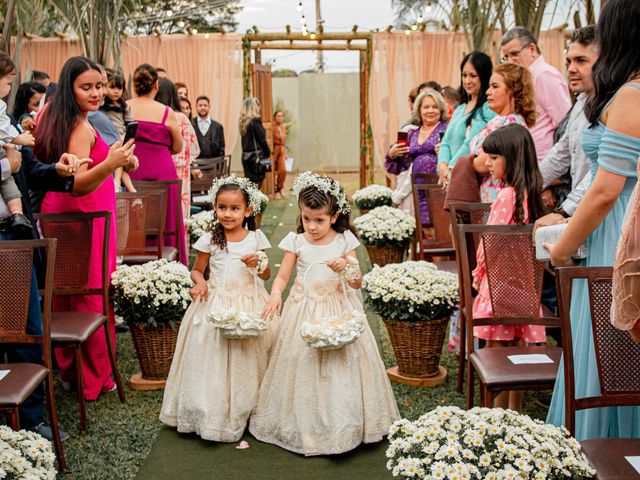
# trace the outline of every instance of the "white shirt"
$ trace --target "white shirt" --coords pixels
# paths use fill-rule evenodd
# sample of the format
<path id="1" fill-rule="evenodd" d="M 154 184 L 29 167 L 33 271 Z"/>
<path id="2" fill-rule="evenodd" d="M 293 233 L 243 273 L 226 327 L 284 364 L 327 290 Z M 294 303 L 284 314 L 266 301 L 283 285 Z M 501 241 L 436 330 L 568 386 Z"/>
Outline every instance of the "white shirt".
<path id="1" fill-rule="evenodd" d="M 202 135 L 205 135 L 210 127 L 211 123 L 211 119 L 208 115 L 204 121 L 199 115 L 197 118 L 197 124 L 200 131 Z"/>
<path id="2" fill-rule="evenodd" d="M 569 170 L 572 180 L 571 192 L 561 206 L 568 215 L 573 215 L 579 203 L 591 184 L 591 170 L 590 161 L 586 156 L 580 143 L 583 132 L 588 125 L 588 121 L 584 111 L 586 96 L 584 93 L 579 95 L 578 99 L 571 112 L 564 134 L 548 153 L 539 165 L 543 178 L 543 186 L 546 187 Z"/>

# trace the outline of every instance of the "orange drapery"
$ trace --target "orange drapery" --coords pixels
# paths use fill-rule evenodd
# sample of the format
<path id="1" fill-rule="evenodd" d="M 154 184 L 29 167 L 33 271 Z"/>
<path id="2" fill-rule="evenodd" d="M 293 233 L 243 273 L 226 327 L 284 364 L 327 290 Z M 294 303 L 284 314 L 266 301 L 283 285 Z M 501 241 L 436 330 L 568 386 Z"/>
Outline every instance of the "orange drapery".
<path id="1" fill-rule="evenodd" d="M 211 117 L 223 124 L 228 154 L 232 151 L 239 134 L 237 125 L 243 93 L 242 72 L 242 37 L 238 35 L 222 34 L 209 34 L 207 39 L 204 35 L 184 35 L 129 37 L 122 42 L 121 55 L 124 74 L 128 78 L 139 64 L 146 63 L 165 68 L 173 82 L 179 81 L 187 84 L 192 105 L 195 112 L 195 99 L 200 95 L 207 95 L 211 101 Z M 48 73 L 53 81 L 57 81 L 62 66 L 67 59 L 82 52 L 78 41 L 55 38 L 40 38 L 23 41 L 21 53 L 21 71 L 40 70 Z"/>
<path id="2" fill-rule="evenodd" d="M 398 128 L 410 117 L 408 102 L 408 92 L 424 81 L 431 80 L 457 88 L 460 84 L 459 66 L 463 57 L 469 50 L 463 33 L 447 32 L 424 32 L 407 35 L 403 33 L 378 33 L 373 35 L 369 103 L 371 124 L 376 150 L 382 162 L 387 149 L 395 142 Z M 564 35 L 562 31 L 555 30 L 540 33 L 539 46 L 547 62 L 564 72 Z M 498 53 L 501 32 L 496 31 L 493 38 L 490 56 L 495 57 Z"/>

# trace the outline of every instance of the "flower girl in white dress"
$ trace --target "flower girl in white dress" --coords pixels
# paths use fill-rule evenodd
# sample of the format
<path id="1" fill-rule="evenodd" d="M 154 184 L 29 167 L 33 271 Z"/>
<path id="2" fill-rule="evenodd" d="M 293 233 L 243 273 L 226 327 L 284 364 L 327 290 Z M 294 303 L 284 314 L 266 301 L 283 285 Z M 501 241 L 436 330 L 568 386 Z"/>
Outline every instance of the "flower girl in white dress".
<path id="1" fill-rule="evenodd" d="M 349 222 L 349 202 L 339 184 L 332 179 L 307 172 L 299 176 L 294 184 L 294 192 L 298 198 L 300 213 L 299 233 L 290 232 L 279 245 L 285 252 L 281 267 L 274 282 L 270 298 L 264 310 L 264 318 L 270 318 L 279 313 L 282 303 L 281 296 L 295 266 L 297 276 L 284 306 L 279 335 L 266 373 L 260 388 L 258 403 L 251 417 L 249 430 L 258 439 L 304 455 L 336 454 L 352 450 L 360 444 L 380 441 L 399 415 L 392 389 L 374 337 L 366 321 L 359 290 L 362 280 L 355 253 L 359 243 Z M 319 331 L 330 337 L 331 328 L 322 329 L 326 323 L 334 325 L 342 320 L 354 323 L 359 321 L 360 328 L 343 331 L 331 339 L 340 343 L 342 336 L 350 343 L 335 350 L 323 350 L 309 344 L 308 325 L 323 324 Z"/>
<path id="2" fill-rule="evenodd" d="M 263 250 L 271 246 L 261 230 L 256 230 L 253 215 L 259 212 L 261 199 L 257 186 L 244 178 L 224 177 L 214 182 L 210 194 L 214 206 L 217 223 L 193 245 L 198 252 L 191 276 L 195 284 L 191 292 L 193 302 L 186 312 L 181 324 L 175 353 L 166 385 L 160 419 L 165 424 L 176 427 L 179 432 L 194 432 L 204 439 L 222 442 L 234 442 L 240 439 L 246 427 L 249 416 L 257 401 L 259 385 L 264 374 L 276 335 L 275 324 L 262 320 L 261 312 L 269 297 L 262 281 L 270 277 L 270 270 Z M 205 280 L 203 274 L 208 264 L 210 268 L 209 281 Z M 236 337 L 248 334 L 256 336 L 241 338 Z"/>

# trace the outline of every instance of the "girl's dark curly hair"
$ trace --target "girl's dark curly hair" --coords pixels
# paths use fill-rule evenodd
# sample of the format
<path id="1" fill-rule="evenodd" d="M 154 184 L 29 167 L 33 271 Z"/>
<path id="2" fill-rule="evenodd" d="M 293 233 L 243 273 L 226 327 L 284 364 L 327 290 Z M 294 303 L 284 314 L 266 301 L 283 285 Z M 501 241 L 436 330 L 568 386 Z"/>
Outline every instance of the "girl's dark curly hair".
<path id="1" fill-rule="evenodd" d="M 331 195 L 320 190 L 312 186 L 310 186 L 300 191 L 298 199 L 298 203 L 299 207 L 304 206 L 313 210 L 324 209 L 331 217 L 339 212 L 339 207 L 335 198 Z M 338 233 L 343 233 L 348 230 L 357 236 L 356 228 L 350 223 L 350 213 L 339 213 L 336 222 L 330 226 Z M 298 221 L 297 233 L 304 233 L 304 228 L 301 214 Z"/>
<path id="2" fill-rule="evenodd" d="M 483 151 L 488 154 L 501 155 L 505 158 L 505 171 L 504 182 L 514 188 L 516 197 L 514 216 L 515 224 L 524 224 L 525 213 L 524 208 L 524 196 L 527 195 L 528 215 L 528 223 L 533 223 L 544 214 L 541 199 L 543 180 L 538 165 L 534 143 L 529 130 L 524 126 L 517 124 L 508 124 L 492 132 L 484 141 L 482 145 Z"/>
<path id="3" fill-rule="evenodd" d="M 227 242 L 224 227 L 219 223 L 214 221 L 208 229 L 208 230 L 212 235 L 211 244 L 219 247 L 224 250 L 227 250 Z M 240 191 L 242 194 L 246 205 L 248 208 L 250 201 L 249 193 L 243 189 L 239 184 L 222 184 L 217 192 L 213 203 L 214 205 L 214 220 L 216 220 L 215 209 L 215 204 L 217 203 L 217 199 L 220 193 L 228 191 Z M 244 219 L 243 226 L 251 231 L 255 231 L 257 229 L 254 215 L 252 215 Z"/>

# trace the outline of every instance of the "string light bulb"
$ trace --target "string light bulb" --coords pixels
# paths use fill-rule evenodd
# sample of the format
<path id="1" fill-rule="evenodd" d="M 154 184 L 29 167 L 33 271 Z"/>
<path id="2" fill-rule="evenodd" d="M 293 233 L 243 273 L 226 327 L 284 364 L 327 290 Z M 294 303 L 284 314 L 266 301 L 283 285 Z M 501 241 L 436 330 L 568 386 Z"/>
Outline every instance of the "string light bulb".
<path id="1" fill-rule="evenodd" d="M 432 9 L 432 6 L 430 2 L 426 5 L 425 10 L 428 13 L 430 13 Z"/>
<path id="2" fill-rule="evenodd" d="M 407 29 L 406 31 L 405 29 L 405 35 L 409 35 L 411 32 L 411 31 Z"/>
<path id="3" fill-rule="evenodd" d="M 417 29 L 417 25 L 415 24 L 411 26 L 411 30 L 416 31 Z"/>
<path id="4" fill-rule="evenodd" d="M 421 16 L 420 15 L 417 19 L 417 23 L 423 23 L 424 21 L 423 17 Z"/>

